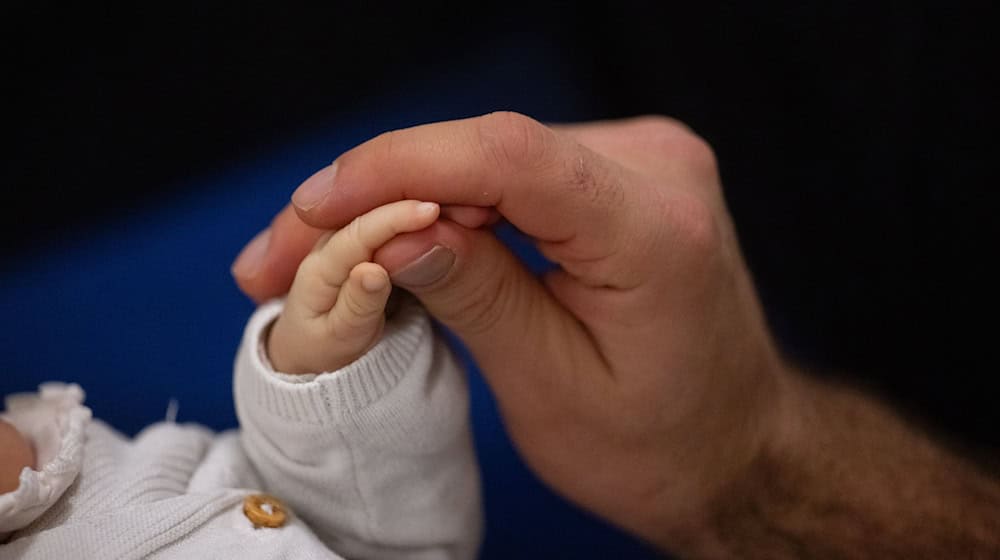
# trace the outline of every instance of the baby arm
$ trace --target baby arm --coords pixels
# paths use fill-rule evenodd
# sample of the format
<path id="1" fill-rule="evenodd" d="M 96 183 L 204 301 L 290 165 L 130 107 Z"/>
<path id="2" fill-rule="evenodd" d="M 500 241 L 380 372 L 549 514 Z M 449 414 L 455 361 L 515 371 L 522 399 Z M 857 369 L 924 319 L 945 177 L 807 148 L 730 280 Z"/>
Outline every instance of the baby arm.
<path id="1" fill-rule="evenodd" d="M 468 418 L 468 396 L 463 373 L 443 342 L 435 338 L 428 317 L 417 305 L 405 305 L 386 322 L 384 308 L 391 289 L 386 271 L 370 261 L 375 250 L 398 234 L 427 227 L 438 217 L 438 205 L 405 200 L 375 209 L 343 229 L 322 238 L 301 265 L 285 303 L 273 302 L 262 307 L 251 320 L 237 361 L 235 389 L 244 445 L 268 489 L 304 518 L 326 544 L 347 558 L 474 558 L 481 530 L 479 483 Z"/>

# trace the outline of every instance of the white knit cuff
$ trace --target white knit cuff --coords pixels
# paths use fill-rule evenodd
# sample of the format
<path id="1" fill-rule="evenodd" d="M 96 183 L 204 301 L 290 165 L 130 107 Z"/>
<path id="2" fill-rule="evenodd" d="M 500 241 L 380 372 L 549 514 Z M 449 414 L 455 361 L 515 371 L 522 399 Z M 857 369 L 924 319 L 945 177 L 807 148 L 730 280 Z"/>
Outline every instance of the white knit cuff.
<path id="1" fill-rule="evenodd" d="M 418 304 L 405 304 L 387 323 L 380 341 L 365 354 L 350 364 L 332 372 L 292 375 L 275 371 L 266 356 L 264 335 L 283 308 L 283 300 L 274 300 L 261 306 L 248 322 L 236 363 L 236 398 L 243 403 L 289 421 L 322 425 L 355 414 L 391 391 L 410 370 L 427 367 L 431 358 L 430 343 L 432 328 L 429 318 Z"/>

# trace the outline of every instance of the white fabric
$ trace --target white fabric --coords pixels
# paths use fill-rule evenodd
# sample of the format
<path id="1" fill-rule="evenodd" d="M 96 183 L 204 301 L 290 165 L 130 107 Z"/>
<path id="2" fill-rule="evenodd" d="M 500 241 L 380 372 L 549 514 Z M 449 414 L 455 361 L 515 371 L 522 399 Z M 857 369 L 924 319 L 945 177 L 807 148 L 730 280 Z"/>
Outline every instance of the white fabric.
<path id="1" fill-rule="evenodd" d="M 80 386 L 51 383 L 41 386 L 37 394 L 12 395 L 5 398 L 5 411 L 0 417 L 11 424 L 25 437 L 31 441 L 35 449 L 39 470 L 24 467 L 19 478 L 19 488 L 0 496 L 0 540 L 12 531 L 23 528 L 56 502 L 80 473 L 83 457 L 83 431 L 91 416 L 91 410 L 81 405 L 85 396 Z"/>
<path id="2" fill-rule="evenodd" d="M 261 335 L 280 311 L 280 301 L 262 306 L 249 321 L 235 364 L 234 393 L 241 429 L 217 434 L 197 425 L 154 424 L 130 440 L 91 417 L 78 386 L 46 384 L 37 395 L 11 398 L 5 417 L 38 446 L 41 470 L 24 469 L 19 489 L 0 496 L 0 528 L 14 531 L 0 548 L 0 559 L 17 558 L 474 558 L 480 541 L 482 520 L 478 473 L 469 430 L 467 389 L 461 370 L 443 343 L 435 338 L 428 318 L 415 304 L 394 315 L 381 341 L 363 357 L 338 371 L 302 377 L 274 373 L 261 350 Z M 291 509 L 289 520 L 281 528 L 254 528 L 242 512 L 243 498 L 258 491 L 275 495 Z"/>

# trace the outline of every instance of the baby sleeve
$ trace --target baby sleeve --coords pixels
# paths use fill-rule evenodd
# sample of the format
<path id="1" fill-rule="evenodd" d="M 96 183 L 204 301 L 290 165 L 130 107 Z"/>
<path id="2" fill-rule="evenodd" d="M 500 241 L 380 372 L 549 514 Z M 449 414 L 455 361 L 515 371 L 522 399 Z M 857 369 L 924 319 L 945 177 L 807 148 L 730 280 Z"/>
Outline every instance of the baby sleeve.
<path id="1" fill-rule="evenodd" d="M 283 305 L 275 300 L 261 307 L 250 319 L 236 359 L 234 389 L 243 445 L 269 490 L 303 518 L 330 548 L 347 558 L 474 558 L 480 544 L 482 520 L 479 477 L 471 436 L 465 375 L 446 345 L 434 332 L 427 314 L 416 304 L 405 304 L 389 321 L 380 341 L 362 357 L 337 371 L 305 375 L 285 375 L 272 370 L 263 350 L 264 335 Z"/>

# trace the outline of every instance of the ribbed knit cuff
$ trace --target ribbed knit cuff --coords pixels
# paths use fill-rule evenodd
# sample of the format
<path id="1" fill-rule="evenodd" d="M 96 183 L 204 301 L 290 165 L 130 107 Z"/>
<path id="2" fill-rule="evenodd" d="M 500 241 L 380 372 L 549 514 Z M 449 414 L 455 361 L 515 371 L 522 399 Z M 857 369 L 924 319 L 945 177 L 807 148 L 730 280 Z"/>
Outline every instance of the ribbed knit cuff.
<path id="1" fill-rule="evenodd" d="M 236 361 L 235 397 L 240 403 L 289 421 L 317 425 L 340 421 L 347 416 L 355 414 L 390 392 L 409 371 L 429 367 L 432 356 L 432 328 L 428 317 L 419 305 L 410 303 L 399 309 L 387 323 L 381 339 L 372 349 L 355 361 L 336 371 L 314 374 L 292 375 L 274 371 L 266 355 L 263 337 L 283 308 L 283 300 L 274 300 L 261 306 L 249 320 Z"/>

